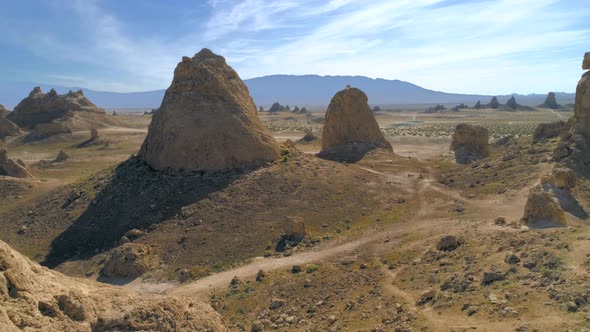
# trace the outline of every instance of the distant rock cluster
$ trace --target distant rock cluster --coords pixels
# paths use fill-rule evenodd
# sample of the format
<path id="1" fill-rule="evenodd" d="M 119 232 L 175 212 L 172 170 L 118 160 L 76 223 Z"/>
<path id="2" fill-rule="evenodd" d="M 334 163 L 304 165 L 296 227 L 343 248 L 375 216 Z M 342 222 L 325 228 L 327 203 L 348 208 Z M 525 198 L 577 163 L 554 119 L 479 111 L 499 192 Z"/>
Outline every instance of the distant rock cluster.
<path id="1" fill-rule="evenodd" d="M 246 86 L 235 71 L 228 65 L 223 57 L 215 54 L 207 49 L 203 49 L 193 57 L 183 57 L 181 62 L 176 67 L 172 84 L 167 90 L 159 111 L 154 115 L 145 140 L 139 153 L 139 157 L 155 169 L 162 170 L 168 169 L 192 171 L 215 171 L 262 164 L 279 158 L 279 146 L 272 136 L 268 134 L 257 114 L 255 105 Z"/>
<path id="2" fill-rule="evenodd" d="M 28 97 L 24 99 L 15 107 L 14 111 L 6 115 L 6 118 L 22 128 L 31 131 L 32 137 L 38 139 L 47 137 L 58 134 L 67 133 L 78 130 L 88 130 L 92 126 L 113 124 L 113 122 L 107 118 L 104 110 L 96 106 L 86 98 L 81 90 L 74 92 L 71 91 L 64 95 L 60 95 L 52 88 L 47 94 L 43 93 L 39 87 L 35 87 L 30 93 Z"/>
<path id="3" fill-rule="evenodd" d="M 20 159 L 13 160 L 8 158 L 8 151 L 4 148 L 0 148 L 0 176 L 7 176 L 17 178 L 35 178 L 30 172 L 26 163 Z"/>

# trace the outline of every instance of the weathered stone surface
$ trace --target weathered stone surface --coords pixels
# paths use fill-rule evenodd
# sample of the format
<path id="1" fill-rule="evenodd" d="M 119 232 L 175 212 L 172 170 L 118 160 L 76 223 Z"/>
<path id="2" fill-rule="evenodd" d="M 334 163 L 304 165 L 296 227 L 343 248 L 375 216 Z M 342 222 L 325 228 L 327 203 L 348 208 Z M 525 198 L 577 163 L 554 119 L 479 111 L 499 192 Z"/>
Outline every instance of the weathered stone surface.
<path id="1" fill-rule="evenodd" d="M 500 105 L 498 101 L 497 97 L 493 96 L 490 102 L 489 105 L 490 108 L 495 109 L 499 108 Z"/>
<path id="2" fill-rule="evenodd" d="M 20 178 L 35 178 L 30 172 L 27 165 L 22 160 L 18 159 L 17 160 L 9 159 L 7 155 L 7 150 L 4 148 L 0 148 L 0 175 L 13 177 Z"/>
<path id="3" fill-rule="evenodd" d="M 523 221 L 529 226 L 537 228 L 542 228 L 560 226 L 566 225 L 565 214 L 561 208 L 556 198 L 548 192 L 545 192 L 540 186 L 531 190 L 526 203 L 524 212 Z"/>
<path id="4" fill-rule="evenodd" d="M 558 167 L 553 170 L 551 175 L 543 180 L 544 183 L 549 183 L 560 189 L 572 189 L 576 186 L 577 176 L 575 171 L 571 169 L 563 167 Z"/>
<path id="5" fill-rule="evenodd" d="M 564 135 L 567 131 L 568 128 L 566 122 L 561 120 L 548 123 L 542 123 L 537 126 L 534 131 L 533 136 L 533 141 L 537 142 L 552 138 L 558 137 Z"/>
<path id="6" fill-rule="evenodd" d="M 386 140 L 381 132 L 378 124 L 374 117 L 372 110 L 368 104 L 368 98 L 364 92 L 356 88 L 346 88 L 335 95 L 332 99 L 326 113 L 322 138 L 322 148 L 320 154 L 354 143 L 368 146 L 371 148 L 380 148 L 392 151 L 390 143 Z"/>
<path id="7" fill-rule="evenodd" d="M 553 92 L 549 92 L 543 104 L 539 105 L 539 107 L 544 107 L 552 109 L 558 109 L 562 106 L 557 103 L 556 94 Z"/>
<path id="8" fill-rule="evenodd" d="M 186 298 L 171 298 L 159 296 L 137 295 L 118 287 L 74 279 L 40 266 L 13 250 L 0 240 L 0 331 L 7 331 L 148 331 L 228 331 L 221 317 L 209 305 Z"/>
<path id="9" fill-rule="evenodd" d="M 156 268 L 159 264 L 159 260 L 157 256 L 150 247 L 140 244 L 130 243 L 126 243 L 113 250 L 111 257 L 105 264 L 103 270 L 103 274 L 110 277 L 134 278 L 140 276 L 151 269 Z"/>
<path id="10" fill-rule="evenodd" d="M 10 113 L 10 111 L 8 111 L 1 103 L 0 106 L 0 117 L 3 117 Z"/>
<path id="11" fill-rule="evenodd" d="M 266 131 L 256 112 L 256 108 L 247 88 L 238 75 L 226 62 L 224 58 L 204 48 L 192 58 L 186 58 L 176 66 L 173 80 L 165 95 L 159 111 L 154 115 L 146 138 L 138 155 L 155 169 L 200 170 L 220 170 L 259 165 L 279 158 L 279 147 L 275 140 Z"/>
<path id="12" fill-rule="evenodd" d="M 452 235 L 447 235 L 443 237 L 442 237 L 436 245 L 436 249 L 442 251 L 452 251 L 459 247 L 461 245 L 461 241 L 456 237 Z"/>
<path id="13" fill-rule="evenodd" d="M 289 216 L 284 219 L 283 224 L 284 233 L 287 238 L 295 240 L 302 240 L 306 234 L 304 222 L 301 217 L 295 217 Z"/>
<path id="14" fill-rule="evenodd" d="M 113 120 L 109 119 L 106 115 L 105 111 L 95 105 L 85 97 L 82 91 L 72 92 L 63 95 L 59 95 L 53 88 L 49 93 L 44 94 L 38 86 L 34 90 L 13 109 L 15 110 L 6 116 L 10 120 L 22 128 L 29 130 L 34 130 L 35 134 L 40 137 L 45 137 L 60 133 L 66 133 L 79 130 L 87 130 L 94 126 L 105 126 L 114 124 Z"/>
<path id="15" fill-rule="evenodd" d="M 62 162 L 69 159 L 70 157 L 70 155 L 66 152 L 62 150 L 60 150 L 60 151 L 54 160 L 54 162 Z"/>
<path id="16" fill-rule="evenodd" d="M 518 104 L 514 96 L 510 96 L 512 97 L 506 102 L 506 106 L 513 110 L 516 110 L 518 108 Z"/>
<path id="17" fill-rule="evenodd" d="M 466 164 L 481 159 L 488 158 L 490 153 L 489 146 L 489 133 L 486 128 L 479 126 L 462 123 L 456 127 L 452 137 L 452 140 L 450 148 L 454 151 L 456 162 L 462 164 Z"/>
<path id="18" fill-rule="evenodd" d="M 21 131 L 19 127 L 15 124 L 9 120 L 1 116 L 0 117 L 0 139 L 1 139 L 8 136 L 17 136 L 21 134 Z"/>
<path id="19" fill-rule="evenodd" d="M 582 69 L 586 70 L 590 70 L 590 52 L 586 52 L 584 56 L 582 67 Z"/>

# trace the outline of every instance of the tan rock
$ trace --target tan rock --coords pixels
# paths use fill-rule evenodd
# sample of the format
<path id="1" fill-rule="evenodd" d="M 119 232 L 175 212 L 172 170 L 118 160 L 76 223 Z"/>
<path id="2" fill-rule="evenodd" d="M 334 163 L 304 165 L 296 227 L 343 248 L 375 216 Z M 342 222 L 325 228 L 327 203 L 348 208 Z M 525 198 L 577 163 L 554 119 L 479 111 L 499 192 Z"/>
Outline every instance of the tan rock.
<path id="1" fill-rule="evenodd" d="M 6 117 L 20 127 L 29 130 L 34 130 L 36 135 L 40 137 L 45 137 L 56 134 L 80 130 L 87 130 L 94 126 L 98 125 L 103 126 L 115 124 L 113 120 L 108 117 L 103 109 L 98 107 L 85 97 L 82 91 L 72 92 L 63 95 L 59 95 L 53 88 L 49 93 L 45 94 L 37 87 L 24 99 Z"/>
<path id="2" fill-rule="evenodd" d="M 60 151 L 54 160 L 54 162 L 62 162 L 69 159 L 70 157 L 70 155 L 64 151 L 62 150 L 60 150 Z"/>
<path id="3" fill-rule="evenodd" d="M 464 164 L 489 157 L 490 153 L 489 146 L 489 133 L 486 128 L 479 126 L 462 123 L 457 125 L 452 137 L 451 148 L 454 152 L 457 163 Z"/>
<path id="4" fill-rule="evenodd" d="M 584 56 L 582 67 L 582 69 L 587 70 L 589 70 L 590 68 L 590 52 L 586 52 Z"/>
<path id="5" fill-rule="evenodd" d="M 372 110 L 368 104 L 368 98 L 364 92 L 356 88 L 347 88 L 339 92 L 333 97 L 326 112 L 322 138 L 322 146 L 320 155 L 328 153 L 332 150 L 336 150 L 340 149 L 344 146 L 352 144 L 361 144 L 371 148 L 380 148 L 392 151 L 391 145 L 384 137 L 375 118 Z"/>
<path id="6" fill-rule="evenodd" d="M 562 226 L 566 225 L 565 213 L 561 208 L 556 198 L 549 193 L 545 191 L 539 186 L 530 191 L 525 207 L 523 220 L 528 226 L 541 228 L 558 226 Z"/>
<path id="7" fill-rule="evenodd" d="M 575 121 L 574 133 L 582 135 L 589 140 L 590 136 L 590 72 L 586 72 L 581 78 L 578 83 L 576 90 L 576 94 L 574 111 Z"/>
<path id="8" fill-rule="evenodd" d="M 289 216 L 284 219 L 283 223 L 283 227 L 286 238 L 287 237 L 294 240 L 301 240 L 306 236 L 305 225 L 302 217 L 295 217 Z"/>
<path id="9" fill-rule="evenodd" d="M 228 331 L 221 317 L 209 305 L 186 298 L 170 298 L 161 296 L 137 295 L 119 287 L 71 278 L 38 265 L 32 262 L 0 240 L 0 331 L 7 331 L 148 331 Z"/>
<path id="10" fill-rule="evenodd" d="M 8 158 L 7 151 L 5 148 L 0 148 L 0 175 L 18 178 L 35 178 L 30 172 L 27 165 L 23 161 L 19 159 L 15 160 Z"/>
<path id="11" fill-rule="evenodd" d="M 8 136 L 17 136 L 21 134 L 21 131 L 19 127 L 15 124 L 9 120 L 5 118 L 0 116 L 0 139 L 1 139 Z"/>
<path id="12" fill-rule="evenodd" d="M 159 259 L 153 250 L 149 247 L 145 245 L 132 243 L 126 243 L 113 250 L 111 257 L 105 264 L 102 273 L 109 277 L 134 278 L 138 277 L 150 270 L 156 268 L 159 264 Z"/>
<path id="13" fill-rule="evenodd" d="M 185 58 L 176 67 L 173 80 L 165 95 L 159 111 L 154 115 L 146 138 L 138 155 L 155 169 L 200 170 L 220 170 L 259 165 L 279 158 L 279 147 L 275 140 L 268 134 L 257 114 L 255 105 L 246 86 L 235 71 L 226 63 L 224 58 L 214 54 L 209 49 L 204 49 L 192 58 Z"/>
<path id="14" fill-rule="evenodd" d="M 576 186 L 577 176 L 575 171 L 571 169 L 562 167 L 559 167 L 554 169 L 551 175 L 546 180 L 545 178 L 543 182 L 552 184 L 557 187 L 561 189 L 572 189 Z"/>
<path id="15" fill-rule="evenodd" d="M 558 137 L 565 134 L 568 128 L 566 122 L 560 120 L 555 122 L 547 123 L 542 123 L 537 126 L 534 131 L 533 136 L 533 141 L 537 142 L 552 138 Z"/>
<path id="16" fill-rule="evenodd" d="M 1 103 L 0 106 L 0 117 L 3 117 L 10 113 Z"/>
<path id="17" fill-rule="evenodd" d="M 93 139 L 97 139 L 99 137 L 99 133 L 97 129 L 95 128 L 91 128 L 90 131 L 90 138 Z"/>

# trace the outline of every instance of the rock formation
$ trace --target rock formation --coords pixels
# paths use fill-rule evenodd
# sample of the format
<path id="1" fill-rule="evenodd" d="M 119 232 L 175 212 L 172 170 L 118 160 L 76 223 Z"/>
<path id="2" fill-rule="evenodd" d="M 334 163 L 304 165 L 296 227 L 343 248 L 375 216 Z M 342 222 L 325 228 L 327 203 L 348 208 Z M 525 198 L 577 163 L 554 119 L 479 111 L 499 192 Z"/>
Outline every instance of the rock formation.
<path id="1" fill-rule="evenodd" d="M 204 49 L 193 57 L 184 57 L 175 69 L 174 78 L 164 97 L 160 110 L 154 116 L 146 138 L 138 155 L 155 169 L 198 170 L 207 170 L 211 171 L 259 165 L 279 158 L 279 145 L 266 131 L 256 112 L 256 107 L 246 86 L 235 71 L 227 64 L 224 58 Z"/>
<path id="2" fill-rule="evenodd" d="M 0 139 L 1 139 L 8 136 L 17 136 L 21 134 L 21 131 L 19 127 L 15 124 L 9 120 L 3 117 L 0 117 Z"/>
<path id="3" fill-rule="evenodd" d="M 534 131 L 533 136 L 533 141 L 537 142 L 552 138 L 558 137 L 565 134 L 568 129 L 566 122 L 560 120 L 555 122 L 547 123 L 542 123 L 537 126 Z"/>
<path id="4" fill-rule="evenodd" d="M 483 106 L 481 106 L 481 102 L 478 100 L 474 106 L 473 108 L 475 109 L 479 109 Z"/>
<path id="5" fill-rule="evenodd" d="M 541 186 L 536 186 L 529 194 L 525 207 L 523 222 L 530 227 L 541 228 L 560 226 L 566 225 L 565 214 L 561 208 L 556 198 L 549 193 L 544 191 Z"/>
<path id="6" fill-rule="evenodd" d="M 208 305 L 201 302 L 185 298 L 171 298 L 160 296 L 137 295 L 118 287 L 71 278 L 38 265 L 12 249 L 0 240 L 0 331 L 170 331 L 229 331 L 220 316 Z"/>
<path id="7" fill-rule="evenodd" d="M 493 96 L 495 97 L 492 97 L 491 102 L 490 100 L 489 106 L 491 109 L 495 109 L 499 108 L 500 105 L 498 101 L 497 97 Z"/>
<path id="8" fill-rule="evenodd" d="M 514 96 L 511 96 L 509 100 L 506 102 L 506 106 L 511 109 L 513 110 L 517 110 L 518 106 L 519 106 Z"/>
<path id="9" fill-rule="evenodd" d="M 543 104 L 539 105 L 538 107 L 542 108 L 559 109 L 561 108 L 561 105 L 558 104 L 556 98 L 556 96 L 554 92 L 549 92 Z"/>
<path id="10" fill-rule="evenodd" d="M 319 156 L 326 156 L 332 154 L 345 154 L 350 152 L 350 148 L 361 150 L 370 150 L 376 148 L 380 148 L 392 151 L 390 143 L 386 140 L 381 132 L 378 124 L 368 103 L 368 98 L 364 92 L 356 88 L 347 88 L 339 92 L 333 97 L 326 112 L 322 138 L 322 148 Z"/>
<path id="11" fill-rule="evenodd" d="M 285 235 L 289 240 L 300 241 L 304 238 L 306 234 L 304 222 L 301 217 L 286 217 L 283 222 L 283 227 Z"/>
<path id="12" fill-rule="evenodd" d="M 557 188 L 562 189 L 568 190 L 573 189 L 576 185 L 577 180 L 577 176 L 574 170 L 567 168 L 557 167 L 553 169 L 551 176 L 543 179 L 541 183 L 549 183 Z"/>
<path id="13" fill-rule="evenodd" d="M 70 157 L 70 155 L 64 151 L 62 150 L 60 150 L 60 151 L 56 157 L 53 161 L 54 162 L 62 162 L 69 159 Z"/>
<path id="14" fill-rule="evenodd" d="M 43 138 L 52 135 L 80 130 L 86 130 L 96 126 L 104 126 L 114 124 L 114 122 L 107 117 L 104 110 L 96 106 L 86 98 L 81 90 L 76 92 L 70 92 L 64 95 L 60 95 L 53 89 L 45 95 L 38 86 L 32 92 L 15 107 L 14 111 L 5 116 L 10 120 L 22 128 L 33 131 L 34 138 Z"/>
<path id="15" fill-rule="evenodd" d="M 590 72 L 585 72 L 582 76 L 577 85 L 574 111 L 574 116 L 568 123 L 571 121 L 571 128 L 568 137 L 554 150 L 554 156 L 558 162 L 565 166 L 573 169 L 577 171 L 579 175 L 586 177 L 590 177 Z M 583 64 L 583 69 L 590 69 L 590 53 L 586 53 Z"/>
<path id="16" fill-rule="evenodd" d="M 454 151 L 456 162 L 460 164 L 466 164 L 481 159 L 488 158 L 490 153 L 489 146 L 489 133 L 486 128 L 479 126 L 462 123 L 457 125 L 453 134 L 450 149 Z"/>
<path id="17" fill-rule="evenodd" d="M 0 176 L 6 176 L 18 178 L 35 178 L 30 172 L 26 163 L 19 159 L 15 160 L 8 158 L 7 154 L 7 150 L 4 148 L 0 148 Z"/>
<path id="18" fill-rule="evenodd" d="M 146 272 L 157 267 L 159 265 L 159 261 L 156 255 L 151 248 L 142 244 L 126 243 L 116 248 L 112 252 L 111 258 L 105 263 L 102 273 L 109 277 L 131 278 L 135 278 L 140 276 Z"/>
<path id="19" fill-rule="evenodd" d="M 0 104 L 0 117 L 3 117 L 10 113 L 4 106 Z"/>
<path id="20" fill-rule="evenodd" d="M 299 140 L 297 141 L 300 143 L 305 144 L 318 140 L 318 137 L 314 134 L 312 130 L 307 130 L 309 131 L 306 131 L 304 136 Z"/>

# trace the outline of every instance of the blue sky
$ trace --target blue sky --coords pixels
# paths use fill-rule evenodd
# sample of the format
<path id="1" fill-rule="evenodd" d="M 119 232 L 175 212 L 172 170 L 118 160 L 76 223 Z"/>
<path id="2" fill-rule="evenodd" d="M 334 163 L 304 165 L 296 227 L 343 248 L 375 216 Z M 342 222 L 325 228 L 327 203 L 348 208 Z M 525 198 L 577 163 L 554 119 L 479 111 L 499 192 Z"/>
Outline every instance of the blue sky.
<path id="1" fill-rule="evenodd" d="M 22 0 L 0 2 L 0 81 L 34 82 L 67 86 L 79 86 L 97 90 L 124 92 L 163 89 L 169 85 L 174 68 L 183 55 L 192 55 L 205 46 L 226 57 L 243 79 L 274 74 L 357 75 L 409 81 L 427 88 L 449 92 L 490 94 L 527 93 L 554 91 L 573 92 L 580 75 L 583 53 L 590 50 L 590 1 L 520 0 L 481 0 L 477 1 L 453 0 L 193 0 L 160 1 L 152 0 Z"/>

